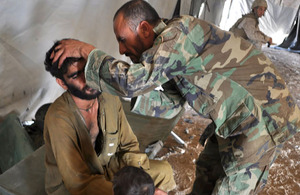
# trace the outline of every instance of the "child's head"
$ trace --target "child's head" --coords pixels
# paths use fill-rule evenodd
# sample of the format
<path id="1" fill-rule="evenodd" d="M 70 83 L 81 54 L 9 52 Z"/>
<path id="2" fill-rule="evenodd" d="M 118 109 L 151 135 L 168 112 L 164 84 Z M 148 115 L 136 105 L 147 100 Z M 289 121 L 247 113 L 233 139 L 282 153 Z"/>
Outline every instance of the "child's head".
<path id="1" fill-rule="evenodd" d="M 143 169 L 131 166 L 127 166 L 125 167 L 124 167 L 114 175 L 113 183 L 113 187 L 114 195 L 153 195 L 155 191 L 155 188 L 154 183 L 152 179 L 149 174 L 146 173 Z"/>

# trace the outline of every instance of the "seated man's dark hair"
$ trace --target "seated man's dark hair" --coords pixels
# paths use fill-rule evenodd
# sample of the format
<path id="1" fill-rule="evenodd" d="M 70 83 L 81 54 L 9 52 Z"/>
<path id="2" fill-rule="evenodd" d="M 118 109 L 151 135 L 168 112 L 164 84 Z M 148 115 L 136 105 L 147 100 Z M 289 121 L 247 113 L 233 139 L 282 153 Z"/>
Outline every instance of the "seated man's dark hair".
<path id="1" fill-rule="evenodd" d="M 129 24 L 131 29 L 135 32 L 137 27 L 142 21 L 146 21 L 152 25 L 156 25 L 160 20 L 160 18 L 158 14 L 154 8 L 147 2 L 143 0 L 133 0 L 126 3 L 118 9 L 114 16 L 113 20 L 115 20 L 116 16 L 122 13 L 124 17 L 124 19 L 128 21 L 128 25 Z"/>
<path id="2" fill-rule="evenodd" d="M 153 195 L 155 191 L 155 188 L 154 183 L 152 179 L 149 174 L 144 171 L 143 169 L 131 166 L 127 166 L 125 167 L 124 167 L 115 174 L 113 180 L 113 187 L 114 195 Z"/>
<path id="3" fill-rule="evenodd" d="M 50 57 L 52 52 L 54 51 L 55 47 L 59 45 L 60 43 L 60 41 L 55 41 L 55 43 L 54 44 L 46 54 L 44 63 L 46 71 L 50 72 L 52 76 L 63 80 L 64 81 L 63 75 L 67 72 L 69 65 L 73 64 L 73 63 L 81 60 L 82 58 L 69 57 L 65 59 L 60 69 L 58 69 L 59 58 L 56 62 L 53 63 L 52 59 Z M 62 39 L 65 40 L 69 40 L 67 39 Z"/>

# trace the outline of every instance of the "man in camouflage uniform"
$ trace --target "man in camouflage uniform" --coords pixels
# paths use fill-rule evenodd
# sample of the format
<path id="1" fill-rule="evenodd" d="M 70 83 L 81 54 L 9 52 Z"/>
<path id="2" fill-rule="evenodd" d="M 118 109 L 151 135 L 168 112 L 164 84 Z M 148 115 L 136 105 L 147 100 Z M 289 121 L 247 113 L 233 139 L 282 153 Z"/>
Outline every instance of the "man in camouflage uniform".
<path id="1" fill-rule="evenodd" d="M 230 29 L 230 31 L 234 33 L 236 36 L 240 36 L 244 38 L 252 43 L 259 49 L 261 49 L 262 45 L 262 44 L 269 43 L 267 44 L 272 44 L 272 38 L 266 35 L 262 32 L 260 30 L 258 24 L 259 26 L 259 21 L 258 19 L 263 16 L 267 8 L 267 2 L 264 0 L 255 0 L 251 6 L 252 12 L 244 15 L 239 19 L 237 21 Z"/>
<path id="2" fill-rule="evenodd" d="M 206 145 L 197 162 L 196 177 L 192 194 L 228 194 L 232 193 L 243 194 L 257 193 L 263 187 L 266 182 L 270 166 L 278 155 L 283 143 L 299 131 L 300 122 L 299 118 L 300 112 L 281 77 L 270 60 L 250 43 L 245 40 L 204 21 L 188 16 L 183 16 L 167 21 L 161 20 L 155 11 L 148 3 L 138 0 L 134 0 L 123 5 L 117 12 L 114 18 L 114 29 L 119 45 L 120 53 L 130 57 L 134 64 L 129 64 L 123 61 L 118 60 L 89 44 L 77 41 L 63 41 L 52 55 L 54 61 L 61 61 L 67 56 L 81 56 L 88 59 L 85 69 L 85 73 L 88 85 L 92 87 L 127 97 L 134 97 L 152 90 L 156 87 L 162 85 L 175 86 L 182 96 L 197 113 L 208 116 L 213 120 L 200 139 Z"/>

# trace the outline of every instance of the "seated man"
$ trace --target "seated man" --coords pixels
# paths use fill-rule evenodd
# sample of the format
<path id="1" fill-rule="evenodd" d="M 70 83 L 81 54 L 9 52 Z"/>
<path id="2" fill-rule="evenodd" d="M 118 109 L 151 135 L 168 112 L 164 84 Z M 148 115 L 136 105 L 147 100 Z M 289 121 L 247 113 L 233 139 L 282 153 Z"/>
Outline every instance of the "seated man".
<path id="1" fill-rule="evenodd" d="M 62 88 L 66 90 L 49 108 L 46 115 L 44 128 L 46 176 L 45 185 L 47 194 L 86 194 L 90 195 L 97 194 L 112 194 L 112 185 L 111 181 L 115 173 L 125 166 L 132 166 L 141 167 L 151 176 L 158 191 L 169 191 L 175 187 L 172 169 L 170 165 L 165 161 L 159 161 L 149 160 L 146 154 L 140 152 L 138 142 L 128 123 L 121 104 L 119 97 L 115 96 L 95 90 L 87 86 L 85 81 L 84 70 L 86 61 L 82 58 L 75 58 L 71 57 L 64 60 L 62 67 L 58 70 L 58 63 L 52 64 L 51 54 L 58 43 L 57 41 L 47 53 L 45 60 L 45 69 L 50 72 L 52 76 L 56 77 L 56 81 Z"/>
<path id="2" fill-rule="evenodd" d="M 143 169 L 131 166 L 126 166 L 116 173 L 113 180 L 113 187 L 114 195 L 153 195 L 155 191 L 154 183 L 152 179 L 149 174 L 146 173 Z"/>
<path id="3" fill-rule="evenodd" d="M 264 0 L 255 0 L 251 6 L 252 12 L 242 16 L 230 29 L 230 31 L 234 33 L 236 35 L 242 37 L 247 40 L 254 44 L 258 49 L 261 49 L 262 45 L 262 44 L 269 43 L 267 44 L 272 44 L 272 38 L 266 35 L 262 32 L 260 31 L 259 27 L 259 23 L 258 19 L 263 16 L 267 8 L 267 2 Z"/>

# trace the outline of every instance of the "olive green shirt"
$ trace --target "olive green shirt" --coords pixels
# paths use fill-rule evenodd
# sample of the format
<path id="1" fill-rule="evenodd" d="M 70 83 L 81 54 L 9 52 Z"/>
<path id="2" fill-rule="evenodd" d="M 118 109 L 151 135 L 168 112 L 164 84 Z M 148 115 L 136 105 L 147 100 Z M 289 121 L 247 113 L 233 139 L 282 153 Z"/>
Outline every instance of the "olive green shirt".
<path id="1" fill-rule="evenodd" d="M 49 194 L 81 194 L 86 194 L 90 195 L 97 194 L 112 194 L 112 185 L 109 181 L 118 170 L 125 165 L 130 165 L 138 167 L 142 166 L 145 170 L 149 169 L 149 160 L 145 154 L 139 152 L 139 144 L 128 123 L 120 101 L 118 97 L 103 93 L 98 97 L 99 105 L 98 121 L 99 128 L 104 135 L 104 145 L 101 154 L 97 156 L 91 141 L 88 129 L 86 125 L 83 117 L 69 93 L 65 92 L 51 105 L 45 117 L 44 136 L 46 152 L 45 162 L 46 166 L 46 192 Z"/>

